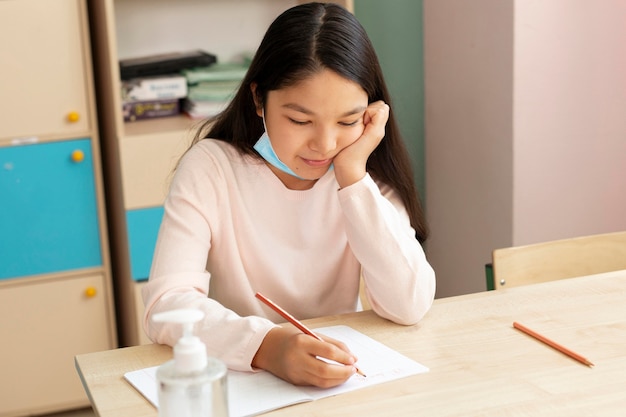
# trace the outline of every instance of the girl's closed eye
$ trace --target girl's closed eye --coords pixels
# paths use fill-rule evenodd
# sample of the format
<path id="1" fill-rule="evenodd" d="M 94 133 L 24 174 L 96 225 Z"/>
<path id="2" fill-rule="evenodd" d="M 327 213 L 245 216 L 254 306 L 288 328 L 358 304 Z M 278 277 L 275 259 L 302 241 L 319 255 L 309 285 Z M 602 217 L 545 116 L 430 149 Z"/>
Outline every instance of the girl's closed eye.
<path id="1" fill-rule="evenodd" d="M 362 120 L 362 118 L 360 118 L 353 121 L 343 121 L 338 123 L 341 125 L 347 127 L 355 126 L 361 122 Z"/>
<path id="2" fill-rule="evenodd" d="M 288 118 L 290 122 L 295 124 L 298 125 L 305 125 L 311 122 L 308 121 L 306 120 L 297 120 L 292 118 Z"/>

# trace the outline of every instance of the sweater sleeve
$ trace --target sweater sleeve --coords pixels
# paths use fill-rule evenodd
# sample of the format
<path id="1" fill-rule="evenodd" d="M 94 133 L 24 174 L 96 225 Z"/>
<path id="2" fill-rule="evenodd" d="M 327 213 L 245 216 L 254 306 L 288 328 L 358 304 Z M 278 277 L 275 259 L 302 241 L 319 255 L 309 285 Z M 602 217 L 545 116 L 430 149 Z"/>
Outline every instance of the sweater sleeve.
<path id="1" fill-rule="evenodd" d="M 206 270 L 208 255 L 211 248 L 211 239 L 214 228 L 219 227 L 220 183 L 220 167 L 207 152 L 192 148 L 183 159 L 174 176 L 165 205 L 165 211 L 157 241 L 149 280 L 142 291 L 145 307 L 144 328 L 149 338 L 154 342 L 173 346 L 181 335 L 180 326 L 166 323 L 156 323 L 151 320 L 152 315 L 159 312 L 182 308 L 194 308 L 204 311 L 205 317 L 195 330 L 207 347 L 207 354 L 222 359 L 230 369 L 251 371 L 251 361 L 268 331 L 275 326 L 271 321 L 257 316 L 242 317 L 208 297 L 211 276 Z"/>
<path id="2" fill-rule="evenodd" d="M 386 185 L 378 186 L 368 173 L 362 180 L 338 191 L 340 203 L 346 219 L 346 228 L 349 243 L 356 257 L 362 265 L 362 274 L 367 291 L 367 295 L 373 310 L 382 317 L 400 324 L 413 324 L 419 321 L 431 307 L 435 293 L 435 273 L 427 260 L 423 249 L 415 236 L 415 230 L 411 227 L 408 214 L 400 199 L 392 189 Z"/>

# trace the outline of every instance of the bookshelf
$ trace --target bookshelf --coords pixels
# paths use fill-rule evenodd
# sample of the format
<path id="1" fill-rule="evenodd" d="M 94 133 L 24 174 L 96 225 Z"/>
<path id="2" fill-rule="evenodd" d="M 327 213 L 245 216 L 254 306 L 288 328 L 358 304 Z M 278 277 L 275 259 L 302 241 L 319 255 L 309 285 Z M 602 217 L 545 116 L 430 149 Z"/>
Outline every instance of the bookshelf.
<path id="1" fill-rule="evenodd" d="M 141 287 L 147 279 L 164 200 L 172 171 L 180 155 L 187 149 L 195 125 L 199 122 L 183 115 L 158 119 L 123 123 L 118 63 L 120 59 L 198 49 L 214 54 L 222 63 L 235 61 L 243 54 L 253 54 L 271 21 L 284 10 L 302 2 L 290 0 L 107 0 L 92 2 L 90 12 L 94 48 L 100 127 L 105 165 L 105 178 L 118 318 L 118 329 L 122 345 L 128 346 L 147 343 L 141 324 L 143 309 L 140 294 Z M 337 2 L 353 11 L 352 0 Z"/>
<path id="2" fill-rule="evenodd" d="M 86 0 L 21 0 L 0 2 L 0 47 L 4 57 L 0 89 L 2 93 L 0 135 L 0 323 L 4 335 L 0 367 L 1 415 L 19 416 L 40 414 L 87 406 L 89 402 L 73 365 L 74 355 L 117 348 L 117 338 L 107 232 L 100 150 L 96 113 Z"/>

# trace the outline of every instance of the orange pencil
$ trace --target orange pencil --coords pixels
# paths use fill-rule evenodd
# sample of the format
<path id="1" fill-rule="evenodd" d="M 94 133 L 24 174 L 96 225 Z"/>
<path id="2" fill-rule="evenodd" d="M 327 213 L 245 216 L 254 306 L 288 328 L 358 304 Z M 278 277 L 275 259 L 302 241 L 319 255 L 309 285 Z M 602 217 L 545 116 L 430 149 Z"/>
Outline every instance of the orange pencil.
<path id="1" fill-rule="evenodd" d="M 531 336 L 553 348 L 590 367 L 595 365 L 587 359 L 580 355 L 551 340 L 539 334 L 517 322 L 513 322 L 513 327 Z"/>
<path id="2" fill-rule="evenodd" d="M 272 301 L 261 294 L 257 292 L 255 296 L 271 308 L 288 321 L 304 333 L 317 339 L 320 341 L 324 342 L 323 339 L 308 328 L 302 323 L 286 311 Z M 355 367 L 358 374 L 365 377 L 366 375 L 359 370 L 359 369 Z"/>

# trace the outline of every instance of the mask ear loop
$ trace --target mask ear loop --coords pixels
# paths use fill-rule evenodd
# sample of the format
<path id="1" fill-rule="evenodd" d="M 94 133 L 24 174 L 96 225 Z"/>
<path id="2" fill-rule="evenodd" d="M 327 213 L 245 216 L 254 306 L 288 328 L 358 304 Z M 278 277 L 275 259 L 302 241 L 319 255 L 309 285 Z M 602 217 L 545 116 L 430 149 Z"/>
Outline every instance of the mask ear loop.
<path id="1" fill-rule="evenodd" d="M 264 113 L 264 106 L 262 109 L 262 121 L 264 129 L 264 130 L 267 134 L 267 129 Z"/>
<path id="2" fill-rule="evenodd" d="M 260 155 L 263 159 L 273 166 L 290 175 L 300 179 L 304 179 L 290 169 L 285 163 L 280 160 L 278 156 L 275 152 L 271 143 L 267 130 L 264 114 L 264 108 L 262 108 L 262 118 L 265 131 L 254 146 L 254 148 Z"/>

